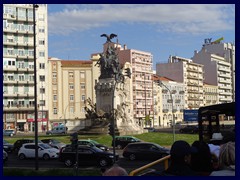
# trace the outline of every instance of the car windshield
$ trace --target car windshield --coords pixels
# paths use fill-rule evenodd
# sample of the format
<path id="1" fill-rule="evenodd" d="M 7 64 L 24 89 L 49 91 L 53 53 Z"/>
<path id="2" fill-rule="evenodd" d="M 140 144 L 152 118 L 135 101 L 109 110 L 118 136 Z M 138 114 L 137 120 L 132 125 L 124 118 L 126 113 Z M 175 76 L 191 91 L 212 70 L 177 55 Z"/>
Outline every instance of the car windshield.
<path id="1" fill-rule="evenodd" d="M 47 144 L 39 144 L 40 147 L 44 149 L 48 149 L 53 148 Z"/>
<path id="2" fill-rule="evenodd" d="M 95 146 L 91 147 L 97 152 L 103 152 L 103 150 L 99 148 L 98 148 Z"/>
<path id="3" fill-rule="evenodd" d="M 95 145 L 99 144 L 99 143 L 93 140 L 88 140 L 91 142 Z"/>

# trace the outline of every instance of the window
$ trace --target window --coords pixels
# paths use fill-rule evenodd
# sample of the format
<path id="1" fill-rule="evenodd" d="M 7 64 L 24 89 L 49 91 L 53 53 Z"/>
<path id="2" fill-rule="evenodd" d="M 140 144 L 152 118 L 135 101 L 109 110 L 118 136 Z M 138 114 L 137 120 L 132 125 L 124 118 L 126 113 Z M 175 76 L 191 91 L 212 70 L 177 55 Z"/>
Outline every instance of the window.
<path id="1" fill-rule="evenodd" d="M 45 88 L 40 88 L 40 92 L 41 94 L 45 94 Z"/>
<path id="2" fill-rule="evenodd" d="M 28 52 L 29 56 L 34 56 L 34 51 L 33 50 L 29 50 Z"/>
<path id="3" fill-rule="evenodd" d="M 45 45 L 45 40 L 44 39 L 40 39 L 39 41 L 39 45 Z"/>
<path id="4" fill-rule="evenodd" d="M 57 114 L 57 108 L 54 108 L 53 110 L 53 114 Z"/>
<path id="5" fill-rule="evenodd" d="M 57 99 L 57 95 L 53 95 L 53 100 L 56 101 Z"/>
<path id="6" fill-rule="evenodd" d="M 18 64 L 18 68 L 23 68 L 24 70 L 24 62 L 19 62 Z"/>
<path id="7" fill-rule="evenodd" d="M 74 112 L 74 107 L 70 107 L 70 113 L 73 114 Z"/>
<path id="8" fill-rule="evenodd" d="M 18 80 L 20 81 L 24 81 L 25 77 L 24 79 L 24 75 L 19 75 Z"/>
<path id="9" fill-rule="evenodd" d="M 85 90 L 85 83 L 81 83 L 80 85 L 82 90 Z"/>
<path id="10" fill-rule="evenodd" d="M 39 53 L 39 57 L 44 57 L 45 56 L 45 52 L 44 51 L 40 51 Z"/>
<path id="11" fill-rule="evenodd" d="M 40 105 L 41 106 L 45 106 L 45 100 L 41 100 L 39 101 Z"/>
<path id="12" fill-rule="evenodd" d="M 53 74 L 53 78 L 57 78 L 57 73 L 53 73 L 52 76 Z"/>
<path id="13" fill-rule="evenodd" d="M 70 95 L 70 101 L 74 101 L 74 95 Z"/>
<path id="14" fill-rule="evenodd" d="M 39 27 L 39 33 L 44 33 L 45 32 L 45 28 L 43 27 Z"/>
<path id="15" fill-rule="evenodd" d="M 73 84 L 69 84 L 69 89 L 73 90 L 74 89 L 74 85 Z"/>
<path id="16" fill-rule="evenodd" d="M 85 78 L 85 72 L 80 72 L 80 78 Z"/>
<path id="17" fill-rule="evenodd" d="M 8 61 L 8 66 L 15 66 L 15 61 L 11 60 Z"/>
<path id="18" fill-rule="evenodd" d="M 39 68 L 41 69 L 45 69 L 45 63 L 39 63 Z"/>
<path id="19" fill-rule="evenodd" d="M 85 95 L 80 96 L 83 98 L 81 98 L 83 102 L 84 100 L 85 102 Z"/>
<path id="20" fill-rule="evenodd" d="M 40 81 L 45 81 L 45 76 L 44 75 L 40 75 L 39 77 Z"/>
<path id="21" fill-rule="evenodd" d="M 69 72 L 69 78 L 73 78 L 74 76 L 73 72 Z"/>

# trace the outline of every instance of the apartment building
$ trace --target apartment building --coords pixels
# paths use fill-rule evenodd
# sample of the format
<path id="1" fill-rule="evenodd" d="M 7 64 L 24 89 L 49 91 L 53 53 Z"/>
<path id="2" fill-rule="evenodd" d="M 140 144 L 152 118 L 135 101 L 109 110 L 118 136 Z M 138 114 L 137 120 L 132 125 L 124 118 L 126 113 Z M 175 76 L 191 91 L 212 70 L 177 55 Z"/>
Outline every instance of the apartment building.
<path id="1" fill-rule="evenodd" d="M 98 61 L 99 56 L 93 56 L 92 60 L 62 60 L 55 58 L 49 58 L 49 85 L 49 117 L 50 127 L 56 126 L 62 124 L 66 125 L 70 131 L 73 130 L 79 130 L 80 128 L 85 126 L 85 121 L 81 121 L 85 118 L 85 100 L 89 98 L 91 99 L 93 103 L 96 103 L 96 97 L 94 87 L 95 83 L 98 79 L 100 72 L 99 67 L 95 66 L 97 59 Z"/>
<path id="2" fill-rule="evenodd" d="M 208 84 L 204 83 L 203 87 L 204 95 L 204 106 L 214 105 L 215 104 L 219 104 L 218 99 L 219 101 L 218 94 L 219 94 L 218 91 L 218 86 Z"/>
<path id="3" fill-rule="evenodd" d="M 215 54 L 224 58 L 227 63 L 228 61 L 231 65 L 231 75 L 230 73 L 232 80 L 232 86 L 233 100 L 235 100 L 235 44 L 231 43 L 221 43 L 223 42 L 215 43 L 208 43 L 206 42 L 203 46 L 207 51 L 208 52 L 212 54 Z"/>
<path id="4" fill-rule="evenodd" d="M 159 76 L 163 76 L 173 80 L 174 81 L 182 83 L 185 85 L 185 98 L 184 103 L 185 101 L 185 105 L 184 109 L 197 109 L 202 106 L 203 106 L 203 79 L 204 81 L 203 72 L 203 65 L 194 62 L 190 59 L 180 57 L 176 56 L 170 56 L 168 62 L 169 63 L 157 64 L 156 67 L 156 74 Z"/>
<path id="5" fill-rule="evenodd" d="M 47 4 L 40 4 L 35 9 L 35 26 L 36 34 L 34 34 L 34 24 L 33 13 L 34 9 L 32 4 L 3 4 L 3 123 L 5 129 L 15 129 L 19 131 L 34 131 L 34 107 L 36 103 L 38 104 L 38 116 L 37 118 L 39 130 L 43 130 L 46 128 L 48 120 L 48 100 L 47 72 L 48 66 L 47 68 L 48 47 L 47 49 L 48 39 L 47 8 Z M 35 102 L 34 95 L 34 36 L 36 39 L 36 54 L 37 84 L 37 101 Z"/>
<path id="6" fill-rule="evenodd" d="M 230 62 L 225 58 L 216 54 L 209 52 L 204 45 L 200 52 L 195 51 L 194 55 L 192 59 L 195 63 L 198 63 L 203 65 L 204 73 L 204 81 L 205 83 L 213 85 L 218 86 L 219 99 L 218 100 L 219 103 L 225 103 L 234 101 L 233 96 L 233 91 L 232 66 L 231 62 Z"/>

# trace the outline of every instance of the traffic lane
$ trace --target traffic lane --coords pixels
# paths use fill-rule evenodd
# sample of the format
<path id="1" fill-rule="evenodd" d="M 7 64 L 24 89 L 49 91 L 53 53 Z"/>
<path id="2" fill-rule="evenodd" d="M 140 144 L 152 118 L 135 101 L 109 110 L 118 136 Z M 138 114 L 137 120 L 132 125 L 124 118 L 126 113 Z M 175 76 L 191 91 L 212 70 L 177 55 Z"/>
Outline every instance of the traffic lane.
<path id="1" fill-rule="evenodd" d="M 15 153 L 9 153 L 9 157 L 7 162 L 2 166 L 7 167 L 32 168 L 36 167 L 36 161 L 33 157 L 33 159 L 29 159 L 19 160 L 17 154 Z M 118 152 L 120 156 L 119 160 L 115 163 L 122 167 L 128 170 L 128 172 L 143 166 L 147 164 L 153 162 L 150 160 L 137 160 L 131 161 L 128 159 L 122 157 L 122 153 L 120 152 L 123 150 L 119 150 L 115 151 Z M 44 160 L 39 158 L 38 161 L 38 167 L 41 168 L 68 168 L 63 164 L 65 163 L 61 162 L 57 159 Z M 151 169 L 155 169 L 159 171 L 162 171 L 164 168 L 163 162 L 150 168 Z M 87 167 L 81 166 L 80 167 L 81 169 L 85 169 L 92 168 L 97 169 L 101 167 L 89 166 L 85 166 Z"/>

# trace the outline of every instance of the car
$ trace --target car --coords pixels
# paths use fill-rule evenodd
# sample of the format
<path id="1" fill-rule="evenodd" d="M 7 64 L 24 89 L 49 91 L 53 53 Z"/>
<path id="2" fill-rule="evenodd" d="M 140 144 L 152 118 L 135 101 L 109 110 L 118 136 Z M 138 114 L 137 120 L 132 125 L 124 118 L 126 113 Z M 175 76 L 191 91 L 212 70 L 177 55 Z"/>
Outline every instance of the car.
<path id="1" fill-rule="evenodd" d="M 105 151 L 109 151 L 109 148 L 108 147 L 93 140 L 87 139 L 89 140 L 78 140 L 78 145 L 83 145 L 96 146 L 96 147 L 101 149 Z"/>
<path id="2" fill-rule="evenodd" d="M 152 127 L 145 127 L 144 129 L 149 131 L 147 132 L 156 132 L 156 129 Z"/>
<path id="3" fill-rule="evenodd" d="M 67 134 L 67 127 L 63 126 L 55 126 L 57 127 L 53 127 L 52 130 L 46 132 L 46 135 L 61 134 Z"/>
<path id="4" fill-rule="evenodd" d="M 3 140 L 3 148 L 6 152 L 10 153 L 13 152 L 14 147 L 13 144 L 10 143 L 4 139 Z"/>
<path id="5" fill-rule="evenodd" d="M 54 158 L 58 158 L 59 156 L 59 150 L 48 145 L 49 144 L 42 143 L 38 143 L 38 156 L 39 158 L 43 158 L 44 160 L 48 160 Z M 18 153 L 18 157 L 21 161 L 22 160 L 26 158 L 35 158 L 35 143 L 26 143 L 24 144 L 23 144 Z"/>
<path id="6" fill-rule="evenodd" d="M 115 147 L 119 148 L 117 149 L 122 149 L 128 145 L 126 144 L 137 142 L 141 142 L 141 140 L 135 137 L 131 136 L 116 136 L 115 139 Z M 112 139 L 112 146 L 114 145 L 113 142 L 114 142 Z"/>
<path id="7" fill-rule="evenodd" d="M 179 129 L 179 132 L 182 133 L 187 133 L 194 134 L 199 132 L 198 126 L 192 125 L 188 125 L 184 127 Z"/>
<path id="8" fill-rule="evenodd" d="M 95 146 L 79 145 L 78 146 L 78 165 L 97 165 L 95 166 L 105 167 L 113 165 L 114 161 L 114 156 L 113 152 L 105 151 L 104 151 L 100 149 Z M 64 162 L 64 164 L 66 167 L 70 167 L 74 165 L 76 161 L 76 149 L 71 146 L 72 145 L 68 145 L 64 147 L 60 150 L 59 159 L 59 161 Z M 119 155 L 117 154 L 115 154 L 115 161 L 118 161 Z"/>
<path id="9" fill-rule="evenodd" d="M 3 162 L 5 163 L 8 159 L 8 154 L 4 149 L 3 151 Z"/>
<path id="10" fill-rule="evenodd" d="M 41 139 L 42 142 L 48 144 L 52 147 L 59 149 L 60 149 L 65 146 L 66 146 L 66 144 L 59 141 L 55 139 L 51 139 L 47 138 L 49 139 Z"/>
<path id="11" fill-rule="evenodd" d="M 7 130 L 3 130 L 3 136 L 8 136 L 12 137 L 12 136 L 16 135 L 15 130 L 9 129 L 5 129 Z"/>
<path id="12" fill-rule="evenodd" d="M 35 139 L 20 139 L 18 140 L 13 144 L 14 148 L 13 146 L 13 151 L 18 152 L 20 148 L 21 148 L 23 144 L 28 143 L 34 143 L 35 141 Z M 38 140 L 38 143 L 42 143 L 42 141 Z"/>
<path id="13" fill-rule="evenodd" d="M 129 143 L 123 150 L 123 157 L 128 159 L 131 160 L 139 159 L 156 160 L 162 158 L 170 154 L 170 149 L 163 147 L 155 143 L 147 142 L 138 142 L 134 143 Z"/>

